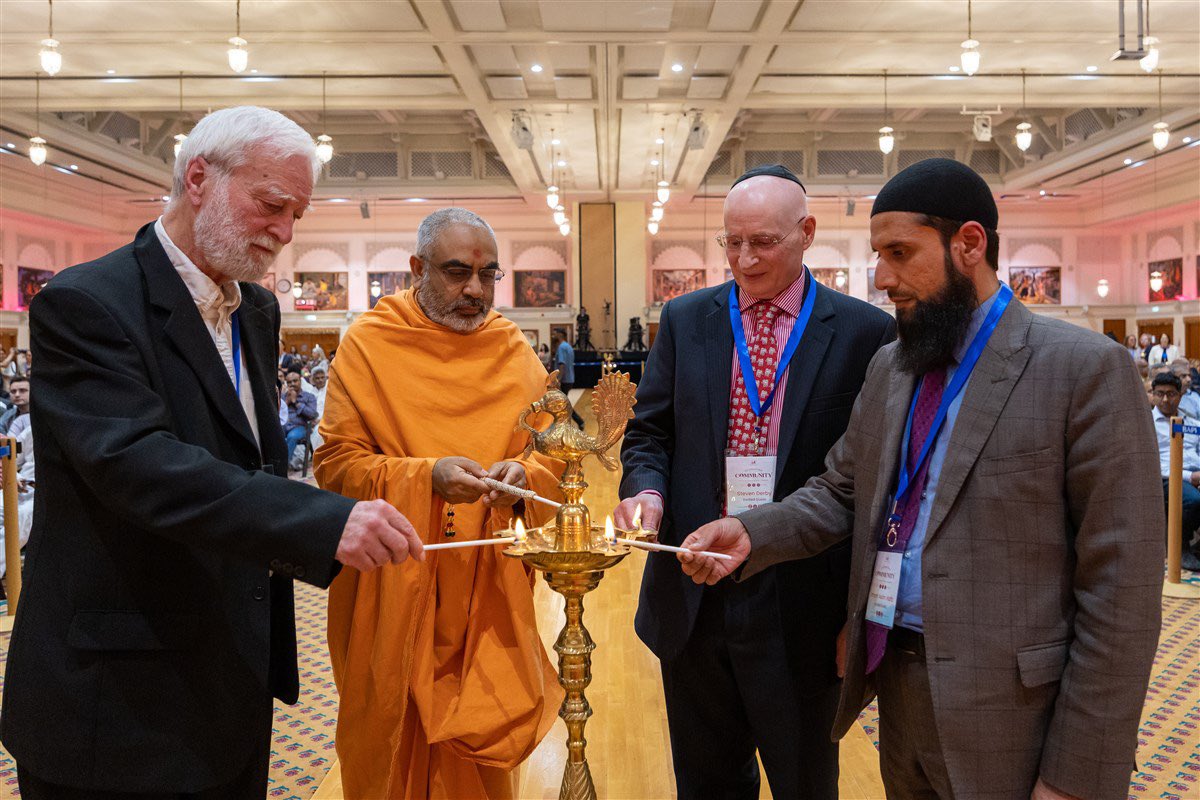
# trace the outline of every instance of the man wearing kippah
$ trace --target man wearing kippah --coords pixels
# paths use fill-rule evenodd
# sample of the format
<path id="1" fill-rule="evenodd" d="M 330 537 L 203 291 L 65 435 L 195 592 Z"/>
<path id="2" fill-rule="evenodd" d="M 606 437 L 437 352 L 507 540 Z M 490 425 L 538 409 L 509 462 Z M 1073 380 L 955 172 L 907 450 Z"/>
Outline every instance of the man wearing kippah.
<path id="1" fill-rule="evenodd" d="M 1157 458 L 1143 390 L 1123 348 L 1100 334 L 1027 311 L 997 279 L 998 212 L 989 187 L 975 172 L 955 161 L 932 158 L 901 171 L 880 190 L 871 217 L 872 248 L 877 252 L 876 284 L 895 303 L 900 340 L 875 356 L 846 433 L 828 454 L 825 472 L 782 501 L 704 526 L 685 540 L 684 547 L 730 553 L 732 562 L 685 554 L 679 557 L 692 580 L 712 585 L 735 570 L 739 582 L 780 563 L 810 557 L 850 537 L 853 547 L 841 699 L 833 736 L 842 737 L 871 698 L 879 696 L 881 769 L 889 798 L 1125 798 L 1134 767 L 1139 719 L 1159 631 L 1164 519 L 1159 496 Z"/>
<path id="2" fill-rule="evenodd" d="M 735 280 L 674 299 L 664 307 L 622 450 L 623 476 L 614 522 L 627 529 L 640 505 L 643 525 L 671 545 L 706 522 L 784 497 L 821 472 L 824 455 L 844 431 L 872 355 L 896 336 L 893 320 L 881 310 L 821 286 L 808 274 L 803 259 L 817 228 L 799 179 L 780 164 L 754 168 L 735 181 L 725 201 L 721 243 Z M 774 797 L 813 800 L 838 797 L 838 748 L 829 737 L 837 705 L 836 638 L 844 622 L 851 551 L 847 542 L 814 558 L 768 568 L 743 583 L 708 587 L 694 585 L 670 559 L 650 558 L 644 573 L 635 630 L 660 661 L 678 797 L 754 800 L 759 797 L 759 754 Z"/>

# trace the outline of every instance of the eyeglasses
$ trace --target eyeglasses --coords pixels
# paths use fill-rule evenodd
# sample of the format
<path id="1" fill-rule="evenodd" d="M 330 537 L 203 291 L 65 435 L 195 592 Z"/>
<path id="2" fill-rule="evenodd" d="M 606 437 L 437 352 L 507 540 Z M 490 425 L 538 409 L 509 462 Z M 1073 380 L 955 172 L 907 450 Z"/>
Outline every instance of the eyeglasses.
<path id="1" fill-rule="evenodd" d="M 786 240 L 809 215 L 807 215 L 796 222 L 788 233 L 782 237 L 763 234 L 757 234 L 745 239 L 739 236 L 722 233 L 716 236 L 717 243 L 726 250 L 732 252 L 737 252 L 741 250 L 744 244 L 748 244 L 751 251 L 760 251 L 772 248 Z"/>
<path id="2" fill-rule="evenodd" d="M 1168 400 L 1181 397 L 1181 392 L 1174 390 L 1169 390 L 1167 391 L 1154 391 L 1153 394 L 1155 398 L 1162 400 Z"/>
<path id="3" fill-rule="evenodd" d="M 453 285 L 462 285 L 470 281 L 472 275 L 477 274 L 482 285 L 490 286 L 500 282 L 506 273 L 501 268 L 483 268 L 477 272 L 471 268 L 460 266 L 449 266 L 435 265 L 449 283 Z"/>

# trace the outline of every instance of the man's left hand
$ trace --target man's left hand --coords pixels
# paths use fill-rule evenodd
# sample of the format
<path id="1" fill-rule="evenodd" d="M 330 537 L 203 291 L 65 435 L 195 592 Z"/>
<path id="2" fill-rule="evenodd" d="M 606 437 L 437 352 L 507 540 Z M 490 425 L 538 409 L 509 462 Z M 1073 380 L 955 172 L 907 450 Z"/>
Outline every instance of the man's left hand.
<path id="1" fill-rule="evenodd" d="M 522 464 L 514 461 L 501 461 L 492 465 L 488 471 L 488 477 L 506 484 L 525 489 L 527 485 L 526 472 Z M 488 507 L 511 507 L 521 498 L 516 495 L 493 489 L 482 498 L 484 505 Z"/>
<path id="2" fill-rule="evenodd" d="M 1031 800 L 1082 800 L 1076 796 L 1064 793 L 1057 790 L 1047 784 L 1039 777 L 1031 794 Z"/>

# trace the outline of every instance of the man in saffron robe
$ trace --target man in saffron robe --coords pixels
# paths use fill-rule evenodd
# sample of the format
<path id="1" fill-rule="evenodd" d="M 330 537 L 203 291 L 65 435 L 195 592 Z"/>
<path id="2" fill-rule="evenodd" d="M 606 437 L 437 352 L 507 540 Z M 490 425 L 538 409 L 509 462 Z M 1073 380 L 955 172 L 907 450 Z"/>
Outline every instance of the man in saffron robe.
<path id="1" fill-rule="evenodd" d="M 489 489 L 480 479 L 487 476 L 555 498 L 561 464 L 543 457 L 521 458 L 528 436 L 513 427 L 520 412 L 544 393 L 547 374 L 518 327 L 492 310 L 495 282 L 501 277 L 494 234 L 484 220 L 463 208 L 436 211 L 422 222 L 411 263 L 415 288 L 382 299 L 355 323 L 340 344 L 332 367 L 314 472 L 320 486 L 354 498 L 385 498 L 407 516 L 427 544 L 445 540 L 446 521 L 452 518 L 458 539 L 482 539 L 513 522 L 515 496 Z M 531 574 L 520 561 L 503 556 L 499 547 L 485 546 L 434 552 L 416 569 L 406 564 L 368 574 L 345 568 L 330 589 L 328 640 L 341 701 L 336 741 L 347 800 L 394 798 L 509 798 L 515 796 L 516 767 L 531 754 L 553 722 L 562 694 L 535 627 Z M 542 524 L 553 512 L 533 504 L 524 510 L 527 524 Z"/>

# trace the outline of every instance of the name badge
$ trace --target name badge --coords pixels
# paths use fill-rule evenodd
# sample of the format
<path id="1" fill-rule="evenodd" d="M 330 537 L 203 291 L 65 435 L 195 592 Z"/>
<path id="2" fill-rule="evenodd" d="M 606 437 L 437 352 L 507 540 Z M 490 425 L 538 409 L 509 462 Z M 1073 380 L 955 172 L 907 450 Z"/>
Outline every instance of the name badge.
<path id="1" fill-rule="evenodd" d="M 893 627 L 898 598 L 903 553 L 881 550 L 877 552 L 865 619 L 890 629 Z"/>
<path id="2" fill-rule="evenodd" d="M 727 456 L 725 460 L 726 515 L 734 515 L 757 507 L 772 502 L 775 484 L 776 456 Z"/>

